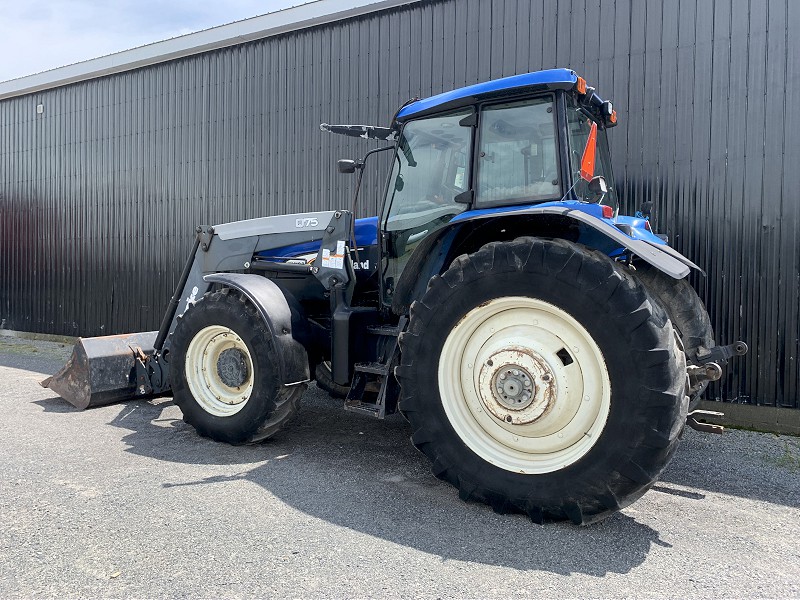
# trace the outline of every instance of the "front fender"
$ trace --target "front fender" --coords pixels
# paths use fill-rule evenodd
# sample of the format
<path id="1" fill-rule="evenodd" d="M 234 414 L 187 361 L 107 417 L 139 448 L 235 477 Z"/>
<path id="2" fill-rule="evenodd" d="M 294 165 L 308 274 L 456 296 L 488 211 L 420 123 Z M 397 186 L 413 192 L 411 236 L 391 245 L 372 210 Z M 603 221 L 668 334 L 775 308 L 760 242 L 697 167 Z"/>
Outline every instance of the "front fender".
<path id="1" fill-rule="evenodd" d="M 230 273 L 216 273 L 204 276 L 203 280 L 210 284 L 216 283 L 238 290 L 254 305 L 267 326 L 275 342 L 279 359 L 278 369 L 283 383 L 289 385 L 309 381 L 310 377 L 308 354 L 301 340 L 307 338 L 307 322 L 291 304 L 277 285 L 267 278 L 257 275 Z"/>

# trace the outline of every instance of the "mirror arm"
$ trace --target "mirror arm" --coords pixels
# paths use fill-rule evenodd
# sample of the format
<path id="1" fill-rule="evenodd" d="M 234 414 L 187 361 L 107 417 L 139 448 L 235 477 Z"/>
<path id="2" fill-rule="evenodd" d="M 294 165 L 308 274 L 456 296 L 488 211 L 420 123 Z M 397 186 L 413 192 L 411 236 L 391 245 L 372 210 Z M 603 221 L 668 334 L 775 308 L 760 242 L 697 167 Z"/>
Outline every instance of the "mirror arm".
<path id="1" fill-rule="evenodd" d="M 356 211 L 358 198 L 360 190 L 367 159 L 374 154 L 388 150 L 395 149 L 395 145 L 375 148 L 367 152 L 360 161 L 355 161 L 355 167 L 358 171 L 358 177 L 351 208 L 351 213 L 350 236 L 354 251 L 356 263 L 360 263 L 355 233 Z"/>

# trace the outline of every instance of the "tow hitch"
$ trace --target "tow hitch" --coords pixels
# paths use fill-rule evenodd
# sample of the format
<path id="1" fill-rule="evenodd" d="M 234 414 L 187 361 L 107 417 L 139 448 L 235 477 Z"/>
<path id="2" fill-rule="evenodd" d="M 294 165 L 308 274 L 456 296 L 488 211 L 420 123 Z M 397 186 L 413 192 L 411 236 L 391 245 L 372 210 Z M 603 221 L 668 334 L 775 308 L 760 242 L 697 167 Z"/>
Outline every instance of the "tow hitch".
<path id="1" fill-rule="evenodd" d="M 705 416 L 724 417 L 724 412 L 701 410 L 695 410 L 688 413 L 686 423 L 695 430 L 710 433 L 720 434 L 724 433 L 724 427 L 720 425 L 699 422 L 695 418 Z"/>
<path id="2" fill-rule="evenodd" d="M 715 381 L 720 379 L 722 374 L 722 367 L 718 364 L 714 362 L 710 362 L 700 366 L 691 365 L 687 367 L 687 373 L 689 380 L 690 389 L 695 389 L 701 384 L 708 381 Z"/>
<path id="3" fill-rule="evenodd" d="M 741 341 L 725 346 L 716 346 L 702 352 L 698 352 L 692 364 L 687 366 L 687 373 L 689 380 L 689 389 L 696 389 L 702 384 L 706 382 L 719 380 L 722 375 L 722 366 L 726 364 L 729 358 L 746 354 L 748 350 L 747 344 Z"/>
<path id="4" fill-rule="evenodd" d="M 726 346 L 716 346 L 703 352 L 698 352 L 693 364 L 687 367 L 689 389 L 696 389 L 706 382 L 719 380 L 722 375 L 722 366 L 726 364 L 729 359 L 735 356 L 741 356 L 747 353 L 748 347 L 745 342 L 738 341 Z M 720 434 L 724 433 L 724 427 L 719 425 L 699 422 L 697 417 L 723 417 L 724 413 L 716 411 L 694 410 L 688 413 L 686 423 L 695 430 L 711 433 Z"/>

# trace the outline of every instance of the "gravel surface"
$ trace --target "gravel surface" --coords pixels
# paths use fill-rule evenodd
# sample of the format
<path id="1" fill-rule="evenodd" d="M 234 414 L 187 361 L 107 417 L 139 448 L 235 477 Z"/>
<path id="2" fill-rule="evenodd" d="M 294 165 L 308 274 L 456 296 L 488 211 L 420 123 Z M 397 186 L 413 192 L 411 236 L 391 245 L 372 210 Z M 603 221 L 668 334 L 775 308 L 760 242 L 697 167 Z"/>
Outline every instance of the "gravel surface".
<path id="1" fill-rule="evenodd" d="M 37 383 L 60 368 L 70 351 L 59 344 L 0 338 L 0 470 L 0 597 L 478 597 L 800 597 L 800 439 L 740 431 L 713 436 L 688 430 L 676 457 L 656 487 L 627 509 L 598 524 L 583 528 L 561 523 L 538 526 L 521 516 L 499 516 L 483 505 L 459 501 L 456 490 L 432 477 L 426 459 L 409 445 L 409 427 L 399 415 L 380 422 L 342 411 L 341 404 L 312 387 L 306 393 L 300 414 L 275 439 L 254 447 L 233 447 L 198 438 L 168 398 L 78 411 Z"/>

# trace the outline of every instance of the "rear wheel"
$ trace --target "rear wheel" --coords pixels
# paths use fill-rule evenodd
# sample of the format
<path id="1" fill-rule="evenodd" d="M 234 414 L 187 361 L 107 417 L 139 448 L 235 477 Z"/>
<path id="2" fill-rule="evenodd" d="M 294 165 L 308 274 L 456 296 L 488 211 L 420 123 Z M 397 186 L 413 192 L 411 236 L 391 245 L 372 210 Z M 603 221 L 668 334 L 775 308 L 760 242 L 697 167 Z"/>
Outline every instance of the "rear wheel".
<path id="1" fill-rule="evenodd" d="M 184 421 L 193 426 L 201 435 L 232 444 L 252 443 L 271 437 L 296 413 L 300 396 L 305 386 L 283 387 L 278 374 L 278 357 L 268 328 L 253 306 L 244 298 L 226 287 L 218 292 L 207 294 L 181 317 L 172 337 L 171 354 L 171 378 L 174 400 L 183 413 Z"/>
<path id="2" fill-rule="evenodd" d="M 688 362 L 693 362 L 700 350 L 707 350 L 715 346 L 714 335 L 710 318 L 702 301 L 687 279 L 675 279 L 649 265 L 637 265 L 635 275 L 662 306 L 668 315 L 681 341 Z M 705 381 L 695 385 L 688 393 L 693 404 L 697 402 L 709 383 Z"/>
<path id="3" fill-rule="evenodd" d="M 398 376 L 402 387 L 400 407 L 411 423 L 413 443 L 433 461 L 433 473 L 457 486 L 463 499 L 473 498 L 487 503 L 500 512 L 524 511 L 537 521 L 568 518 L 577 523 L 589 522 L 631 503 L 652 485 L 673 454 L 685 420 L 685 364 L 665 312 L 631 276 L 604 255 L 566 241 L 523 238 L 516 241 L 490 244 L 472 255 L 459 257 L 442 276 L 433 278 L 424 297 L 412 306 L 409 329 L 401 338 L 402 356 Z"/>

